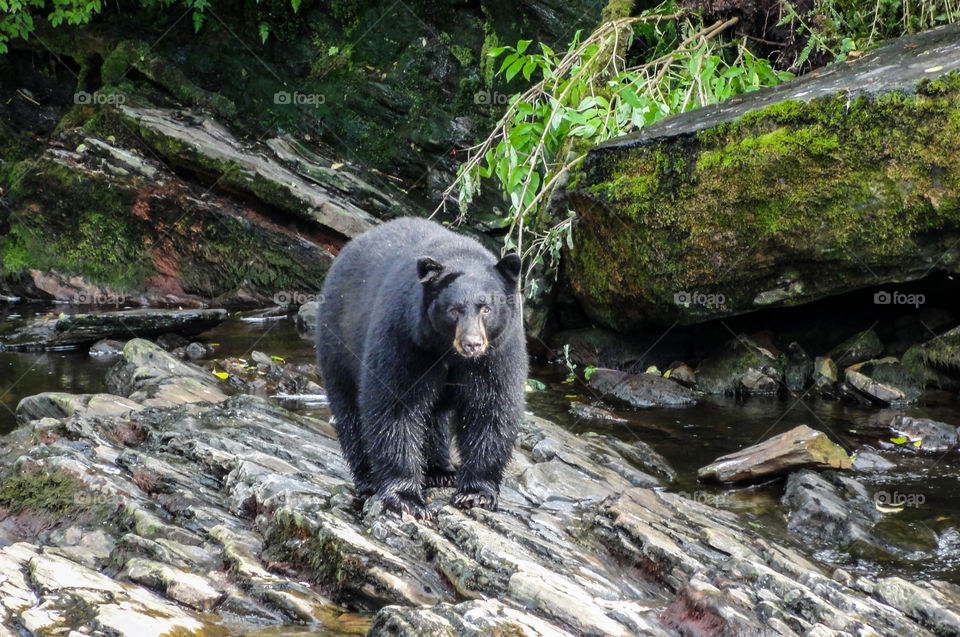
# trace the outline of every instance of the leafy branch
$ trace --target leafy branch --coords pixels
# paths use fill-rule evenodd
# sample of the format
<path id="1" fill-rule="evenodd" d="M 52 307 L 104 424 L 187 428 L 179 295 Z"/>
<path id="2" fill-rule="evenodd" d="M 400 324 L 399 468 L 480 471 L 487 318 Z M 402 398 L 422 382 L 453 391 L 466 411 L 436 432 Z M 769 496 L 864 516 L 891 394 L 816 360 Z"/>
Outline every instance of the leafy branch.
<path id="1" fill-rule="evenodd" d="M 767 61 L 754 57 L 741 41 L 724 40 L 720 37 L 739 21 L 735 17 L 704 26 L 696 15 L 676 8 L 669 2 L 639 16 L 606 21 L 581 42 L 579 31 L 562 57 L 541 42 L 538 52 L 531 52 L 531 40 L 521 40 L 516 47 L 499 47 L 488 54 L 495 57 L 504 56 L 499 72 L 508 82 L 520 74 L 527 80 L 540 76 L 529 88 L 511 97 L 505 112 L 486 139 L 470 149 L 455 181 L 445 190 L 435 214 L 456 197 L 462 219 L 483 181 L 494 177 L 511 203 L 503 224 L 507 229 L 504 249 L 515 249 L 525 257 L 529 270 L 540 266 L 555 274 L 562 245 L 572 246 L 573 213 L 547 224 L 537 222 L 537 211 L 570 171 L 580 164 L 593 144 L 643 128 L 665 116 L 719 101 L 732 95 L 777 83 L 792 75 L 774 71 Z M 638 40 L 646 54 L 628 63 L 626 53 Z M 537 281 L 528 277 L 527 293 L 536 293 Z"/>

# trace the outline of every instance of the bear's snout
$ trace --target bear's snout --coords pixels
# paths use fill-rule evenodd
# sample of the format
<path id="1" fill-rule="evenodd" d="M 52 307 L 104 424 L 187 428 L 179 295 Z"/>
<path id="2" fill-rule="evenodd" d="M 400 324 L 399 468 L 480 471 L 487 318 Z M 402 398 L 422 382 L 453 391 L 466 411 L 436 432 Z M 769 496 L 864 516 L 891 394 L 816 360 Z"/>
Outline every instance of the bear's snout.
<path id="1" fill-rule="evenodd" d="M 454 346 L 458 353 L 465 357 L 470 358 L 477 357 L 483 355 L 486 351 L 488 343 L 482 321 L 478 320 L 464 330 L 459 323 L 454 341 Z"/>

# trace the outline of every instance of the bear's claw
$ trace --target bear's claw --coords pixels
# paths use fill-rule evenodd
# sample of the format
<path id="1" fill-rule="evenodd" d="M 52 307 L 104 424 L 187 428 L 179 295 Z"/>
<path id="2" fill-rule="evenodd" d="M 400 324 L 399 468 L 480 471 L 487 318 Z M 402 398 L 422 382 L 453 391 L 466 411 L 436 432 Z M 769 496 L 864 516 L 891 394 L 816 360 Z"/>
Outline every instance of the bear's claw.
<path id="1" fill-rule="evenodd" d="M 435 488 L 442 487 L 452 487 L 456 486 L 456 471 L 453 469 L 437 469 L 428 471 L 425 482 L 427 487 Z"/>
<path id="2" fill-rule="evenodd" d="M 455 506 L 462 509 L 477 507 L 487 509 L 493 511 L 497 510 L 498 500 L 496 495 L 486 492 L 456 492 L 451 499 L 451 503 Z"/>
<path id="3" fill-rule="evenodd" d="M 383 501 L 388 507 L 408 514 L 421 521 L 428 521 L 432 520 L 432 513 L 427 509 L 425 504 L 401 495 L 386 495 L 382 497 Z"/>

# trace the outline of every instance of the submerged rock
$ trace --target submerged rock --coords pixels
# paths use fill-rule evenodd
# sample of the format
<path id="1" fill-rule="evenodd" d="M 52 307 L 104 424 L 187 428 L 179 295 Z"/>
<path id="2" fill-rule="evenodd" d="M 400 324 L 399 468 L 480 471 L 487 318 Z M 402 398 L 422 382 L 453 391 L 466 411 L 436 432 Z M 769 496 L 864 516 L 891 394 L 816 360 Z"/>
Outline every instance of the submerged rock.
<path id="1" fill-rule="evenodd" d="M 843 448 L 833 442 L 823 433 L 802 425 L 757 444 L 721 457 L 710 464 L 698 470 L 698 479 L 725 482 L 753 481 L 782 474 L 804 467 L 849 469 L 851 465 L 850 458 Z"/>
<path id="2" fill-rule="evenodd" d="M 589 386 L 599 392 L 603 398 L 616 401 L 636 408 L 659 407 L 682 407 L 696 404 L 696 393 L 679 383 L 656 374 L 635 374 L 609 369 L 596 369 L 590 377 Z"/>
<path id="3" fill-rule="evenodd" d="M 57 318 L 41 317 L 13 323 L 0 336 L 0 349 L 11 351 L 30 351 L 72 349 L 104 339 L 154 336 L 168 332 L 176 332 L 186 334 L 197 334 L 220 324 L 228 316 L 224 309 L 201 310 L 183 310 L 139 309 L 92 314 L 62 314 Z"/>
<path id="4" fill-rule="evenodd" d="M 623 418 L 618 416 L 610 410 L 594 405 L 588 405 L 578 402 L 571 402 L 570 409 L 570 413 L 575 417 L 581 419 L 599 422 L 614 423 L 619 423 L 628 422 Z"/>
<path id="5" fill-rule="evenodd" d="M 116 360 L 121 356 L 125 342 L 111 339 L 102 339 L 91 346 L 88 352 L 89 356 L 97 360 L 107 362 Z"/>
<path id="6" fill-rule="evenodd" d="M 817 548 L 846 552 L 853 558 L 884 560 L 896 555 L 905 556 L 917 551 L 935 552 L 938 537 L 923 524 L 902 522 L 891 516 L 908 505 L 915 506 L 923 501 L 916 498 L 916 494 L 902 494 L 896 491 L 877 489 L 872 492 L 861 482 L 853 478 L 832 472 L 818 474 L 811 471 L 802 471 L 789 476 L 782 501 L 788 508 L 788 531 Z"/>
<path id="7" fill-rule="evenodd" d="M 890 431 L 896 435 L 906 437 L 910 443 L 915 443 L 913 448 L 918 448 L 923 451 L 940 452 L 956 449 L 960 443 L 960 432 L 956 426 L 946 423 L 925 418 L 913 418 L 902 415 L 896 415 L 890 424 Z"/>

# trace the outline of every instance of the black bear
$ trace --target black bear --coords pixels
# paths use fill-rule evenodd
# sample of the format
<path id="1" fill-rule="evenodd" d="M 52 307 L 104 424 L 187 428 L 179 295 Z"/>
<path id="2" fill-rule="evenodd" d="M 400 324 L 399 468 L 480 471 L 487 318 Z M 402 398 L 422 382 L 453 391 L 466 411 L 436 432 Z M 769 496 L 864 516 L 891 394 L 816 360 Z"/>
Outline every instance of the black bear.
<path id="1" fill-rule="evenodd" d="M 337 256 L 324 282 L 317 326 L 318 358 L 341 448 L 350 467 L 358 495 L 379 494 L 388 505 L 421 518 L 429 518 L 423 493 L 426 487 L 456 486 L 451 502 L 456 506 L 496 508 L 503 471 L 511 454 L 523 408 L 528 365 L 518 289 L 521 260 L 515 253 L 498 260 L 479 243 L 421 218 L 401 218 L 383 224 L 350 241 Z M 450 428 L 454 431 L 461 465 L 455 471 L 450 458 Z"/>

